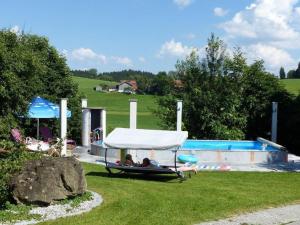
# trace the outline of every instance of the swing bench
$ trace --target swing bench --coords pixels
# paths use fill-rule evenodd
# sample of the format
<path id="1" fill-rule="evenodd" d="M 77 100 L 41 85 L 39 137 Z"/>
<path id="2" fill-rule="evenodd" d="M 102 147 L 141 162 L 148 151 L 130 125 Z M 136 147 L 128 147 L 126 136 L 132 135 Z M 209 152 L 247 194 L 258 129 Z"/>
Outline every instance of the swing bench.
<path id="1" fill-rule="evenodd" d="M 112 173 L 111 169 L 116 169 L 128 173 L 155 174 L 177 174 L 178 177 L 182 178 L 184 177 L 183 172 L 179 170 L 176 161 L 177 151 L 182 145 L 188 137 L 188 132 L 184 131 L 171 131 L 157 130 L 135 129 L 121 128 L 117 128 L 112 131 L 104 141 L 105 155 L 105 168 L 111 175 Z M 148 167 L 132 166 L 120 165 L 116 163 L 112 163 L 107 161 L 107 153 L 110 149 L 135 150 L 137 151 L 142 150 L 153 150 L 166 151 L 168 150 L 174 152 L 174 167 L 163 166 L 155 167 Z"/>

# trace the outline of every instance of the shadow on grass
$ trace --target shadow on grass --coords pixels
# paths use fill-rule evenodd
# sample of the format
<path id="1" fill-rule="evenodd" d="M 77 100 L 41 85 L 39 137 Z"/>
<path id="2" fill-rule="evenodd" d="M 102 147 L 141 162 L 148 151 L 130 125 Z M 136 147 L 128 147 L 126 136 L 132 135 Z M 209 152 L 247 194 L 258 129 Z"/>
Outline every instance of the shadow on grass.
<path id="1" fill-rule="evenodd" d="M 180 179 L 175 175 L 159 175 L 145 174 L 127 173 L 116 173 L 110 174 L 107 172 L 90 172 L 85 175 L 87 176 L 96 176 L 105 177 L 113 179 L 117 178 L 128 179 L 145 180 L 161 182 L 166 182 L 171 183 L 176 182 L 176 183 L 180 182 Z"/>

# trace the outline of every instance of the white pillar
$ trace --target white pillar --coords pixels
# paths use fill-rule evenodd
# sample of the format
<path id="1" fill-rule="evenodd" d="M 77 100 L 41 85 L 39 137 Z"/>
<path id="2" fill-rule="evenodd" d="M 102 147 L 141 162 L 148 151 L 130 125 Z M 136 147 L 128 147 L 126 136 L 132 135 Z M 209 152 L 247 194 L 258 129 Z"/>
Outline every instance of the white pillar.
<path id="1" fill-rule="evenodd" d="M 130 129 L 136 129 L 137 127 L 137 100 L 135 99 L 131 99 L 129 100 L 130 102 Z M 136 162 L 137 160 L 137 151 L 135 150 L 129 150 L 125 151 L 125 154 L 131 154 L 132 156 L 133 161 Z"/>
<path id="2" fill-rule="evenodd" d="M 272 102 L 272 126 L 271 139 L 273 142 L 277 142 L 277 121 L 278 107 L 278 103 L 276 102 Z"/>
<path id="3" fill-rule="evenodd" d="M 83 109 L 82 114 L 82 145 L 86 147 L 89 147 L 90 145 L 90 139 L 91 121 L 91 113 L 90 109 Z"/>
<path id="4" fill-rule="evenodd" d="M 101 115 L 102 130 L 103 134 L 103 143 L 106 137 L 106 111 L 107 110 L 103 109 Z"/>
<path id="5" fill-rule="evenodd" d="M 182 106 L 183 108 L 182 100 L 178 100 L 177 103 L 177 131 L 181 131 L 182 129 Z"/>
<path id="6" fill-rule="evenodd" d="M 67 100 L 66 98 L 62 98 L 60 102 L 60 136 L 62 143 L 61 155 L 64 156 L 66 156 L 67 150 Z"/>
<path id="7" fill-rule="evenodd" d="M 136 129 L 137 127 L 137 100 L 135 99 L 131 99 L 129 100 L 130 102 L 130 129 Z"/>
<path id="8" fill-rule="evenodd" d="M 83 108 L 87 108 L 87 99 L 81 99 L 82 107 Z"/>

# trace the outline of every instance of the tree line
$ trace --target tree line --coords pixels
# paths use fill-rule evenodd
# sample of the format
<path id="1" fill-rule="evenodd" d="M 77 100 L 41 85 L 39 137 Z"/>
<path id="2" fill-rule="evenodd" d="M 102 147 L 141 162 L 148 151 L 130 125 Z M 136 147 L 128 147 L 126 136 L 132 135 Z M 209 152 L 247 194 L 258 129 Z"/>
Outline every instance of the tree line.
<path id="1" fill-rule="evenodd" d="M 280 79 L 300 79 L 300 63 L 299 61 L 297 69 L 288 70 L 290 71 L 286 74 L 284 69 L 282 66 L 279 71 L 279 75 Z"/>

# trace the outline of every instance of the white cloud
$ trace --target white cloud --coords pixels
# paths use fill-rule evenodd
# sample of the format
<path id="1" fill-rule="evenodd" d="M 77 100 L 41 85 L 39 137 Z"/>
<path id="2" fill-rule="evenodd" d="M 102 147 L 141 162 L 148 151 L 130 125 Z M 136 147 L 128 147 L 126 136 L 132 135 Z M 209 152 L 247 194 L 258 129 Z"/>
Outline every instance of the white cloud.
<path id="1" fill-rule="evenodd" d="M 126 57 L 112 56 L 111 58 L 115 63 L 127 66 L 132 66 L 132 62 L 130 58 Z"/>
<path id="2" fill-rule="evenodd" d="M 21 28 L 18 26 L 17 25 L 13 26 L 10 30 L 12 32 L 16 34 L 20 34 L 21 32 Z"/>
<path id="3" fill-rule="evenodd" d="M 225 16 L 228 12 L 228 10 L 224 10 L 223 8 L 217 7 L 216 8 L 215 7 L 213 11 L 215 16 L 219 16 L 220 17 Z"/>
<path id="4" fill-rule="evenodd" d="M 196 48 L 192 47 L 189 47 L 184 45 L 180 42 L 176 42 L 173 38 L 172 40 L 166 42 L 162 45 L 158 55 L 160 57 L 167 55 L 169 56 L 184 57 L 190 54 Z"/>
<path id="5" fill-rule="evenodd" d="M 96 67 L 100 65 L 107 64 L 119 64 L 125 66 L 132 66 L 132 61 L 129 57 L 113 56 L 107 56 L 103 54 L 97 53 L 91 49 L 89 48 L 80 48 L 70 51 L 64 49 L 60 52 L 68 59 L 68 61 L 75 63 L 79 63 L 84 66 L 87 66 L 87 68 L 92 67 Z"/>
<path id="6" fill-rule="evenodd" d="M 93 51 L 92 49 L 88 48 L 78 48 L 80 49 L 76 49 L 71 52 L 71 58 L 80 61 L 95 61 L 99 63 L 103 64 L 107 63 L 107 58 L 106 56 L 102 54 L 98 54 Z"/>
<path id="7" fill-rule="evenodd" d="M 143 63 L 147 61 L 146 60 L 145 58 L 141 56 L 141 57 L 138 58 L 139 61 Z"/>
<path id="8" fill-rule="evenodd" d="M 188 6 L 194 1 L 192 0 L 173 0 L 173 2 L 181 8 L 183 8 Z"/>
<path id="9" fill-rule="evenodd" d="M 295 67 L 296 63 L 297 63 L 295 59 L 286 51 L 282 49 L 273 46 L 260 43 L 258 43 L 245 47 L 244 51 L 247 52 L 247 57 L 248 55 L 249 60 L 255 60 L 260 59 L 264 60 L 266 68 L 272 72 L 276 74 L 279 70 L 282 65 L 286 68 L 290 68 Z"/>
<path id="10" fill-rule="evenodd" d="M 255 2 L 246 7 L 243 11 L 237 12 L 231 20 L 220 25 L 232 38 L 242 38 L 255 39 L 259 41 L 267 41 L 277 46 L 288 48 L 288 47 L 295 48 L 295 43 L 299 43 L 297 47 L 300 47 L 300 31 L 299 26 L 295 25 L 299 22 L 300 14 L 299 7 L 294 7 L 300 0 L 255 0 Z"/>
<path id="11" fill-rule="evenodd" d="M 229 42 L 234 39 L 235 44 L 239 43 L 244 50 L 251 61 L 259 58 L 264 60 L 266 69 L 271 72 L 277 74 L 281 66 L 285 67 L 286 70 L 293 68 L 298 64 L 294 54 L 295 50 L 300 49 L 300 7 L 297 6 L 300 0 L 253 0 L 245 9 L 236 13 L 232 19 L 221 24 L 220 27 L 226 31 L 228 40 Z"/>
<path id="12" fill-rule="evenodd" d="M 196 38 L 196 35 L 194 33 L 190 33 L 186 35 L 186 37 L 187 39 L 192 40 Z"/>

